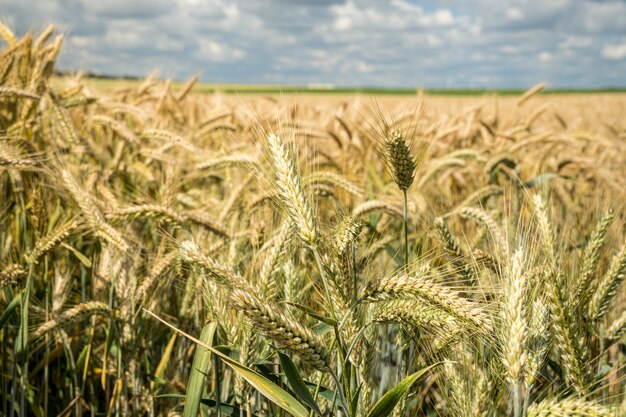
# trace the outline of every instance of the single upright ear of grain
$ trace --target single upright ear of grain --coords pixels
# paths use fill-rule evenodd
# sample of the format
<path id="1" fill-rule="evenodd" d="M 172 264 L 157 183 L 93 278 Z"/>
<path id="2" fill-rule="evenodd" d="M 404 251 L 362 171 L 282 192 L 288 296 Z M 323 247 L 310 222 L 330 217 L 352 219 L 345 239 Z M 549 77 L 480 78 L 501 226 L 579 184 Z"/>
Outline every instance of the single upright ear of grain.
<path id="1" fill-rule="evenodd" d="M 315 223 L 312 210 L 308 203 L 302 187 L 300 178 L 293 160 L 281 138 L 277 135 L 271 133 L 268 138 L 269 148 L 276 177 L 276 182 L 282 204 L 285 206 L 287 213 L 297 228 L 297 233 L 304 244 L 310 247 L 316 247 L 318 242 L 318 234 Z"/>
<path id="2" fill-rule="evenodd" d="M 508 374 L 511 384 L 515 384 L 520 383 L 526 365 L 527 355 L 526 349 L 527 329 L 528 328 L 527 319 L 526 274 L 522 250 L 518 249 L 513 256 L 506 275 L 505 286 L 505 298 L 503 307 L 504 319 L 504 337 L 503 344 L 504 350 L 503 361 L 508 370 Z"/>
<path id="3" fill-rule="evenodd" d="M 619 253 L 614 256 L 609 269 L 603 279 L 599 282 L 595 291 L 590 301 L 588 314 L 590 318 L 595 321 L 601 319 L 608 310 L 610 303 L 615 299 L 618 294 L 618 290 L 626 277 L 626 240 Z"/>
<path id="4" fill-rule="evenodd" d="M 386 139 L 385 148 L 387 162 L 390 167 L 393 179 L 401 190 L 405 191 L 410 187 L 413 182 L 417 164 L 407 144 L 405 139 L 399 131 L 393 130 Z"/>
<path id="5" fill-rule="evenodd" d="M 591 284 L 595 277 L 594 273 L 600 257 L 601 249 L 605 242 L 608 230 L 614 218 L 613 212 L 609 212 L 601 218 L 589 239 L 589 243 L 585 249 L 579 275 L 578 283 L 578 287 L 573 300 L 581 307 L 585 308 L 593 292 L 589 290 Z"/>
<path id="6" fill-rule="evenodd" d="M 524 380 L 527 391 L 531 390 L 552 347 L 552 334 L 550 328 L 550 310 L 546 300 L 544 298 L 536 297 L 532 305 L 532 313 L 529 320 L 528 327 L 528 357 L 524 374 Z"/>
<path id="7" fill-rule="evenodd" d="M 364 222 L 357 216 L 350 215 L 345 217 L 337 226 L 334 233 L 333 248 L 337 254 L 343 254 L 347 253 L 351 246 L 357 239 L 360 232 L 364 225 Z"/>

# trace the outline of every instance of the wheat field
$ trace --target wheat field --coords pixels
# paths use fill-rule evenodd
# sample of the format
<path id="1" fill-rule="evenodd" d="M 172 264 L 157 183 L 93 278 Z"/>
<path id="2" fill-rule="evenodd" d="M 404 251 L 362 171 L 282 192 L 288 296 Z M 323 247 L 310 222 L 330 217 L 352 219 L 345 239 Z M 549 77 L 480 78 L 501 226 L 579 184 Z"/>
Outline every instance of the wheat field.
<path id="1" fill-rule="evenodd" d="M 350 95 L 238 95 L 194 93 L 195 78 L 177 87 L 152 75 L 141 82 L 115 89 L 98 89 L 80 75 L 56 78 L 53 67 L 64 42 L 51 28 L 19 39 L 3 25 L 0 76 L 0 410 L 2 416 L 331 416 L 588 417 L 626 415 L 626 239 L 624 201 L 626 186 L 626 94 L 541 95 L 541 85 L 520 96 L 435 97 L 420 93 L 409 97 L 370 97 Z"/>

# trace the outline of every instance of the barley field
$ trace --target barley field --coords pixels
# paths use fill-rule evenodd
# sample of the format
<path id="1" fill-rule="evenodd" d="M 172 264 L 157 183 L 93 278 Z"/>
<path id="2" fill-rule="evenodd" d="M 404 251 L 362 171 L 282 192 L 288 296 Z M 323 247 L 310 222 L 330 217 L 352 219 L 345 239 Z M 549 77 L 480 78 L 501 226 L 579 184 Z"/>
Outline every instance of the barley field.
<path id="1" fill-rule="evenodd" d="M 53 29 L 19 38 L 2 25 L 3 48 L 0 56 L 0 414 L 4 416 L 329 416 L 588 417 L 626 415 L 626 211 L 626 93 L 542 95 L 540 85 L 519 96 L 438 97 L 420 93 L 412 96 L 212 94 L 194 92 L 195 78 L 179 86 L 152 76 L 121 88 L 101 88 L 80 76 L 54 77 L 54 65 L 63 43 Z"/>

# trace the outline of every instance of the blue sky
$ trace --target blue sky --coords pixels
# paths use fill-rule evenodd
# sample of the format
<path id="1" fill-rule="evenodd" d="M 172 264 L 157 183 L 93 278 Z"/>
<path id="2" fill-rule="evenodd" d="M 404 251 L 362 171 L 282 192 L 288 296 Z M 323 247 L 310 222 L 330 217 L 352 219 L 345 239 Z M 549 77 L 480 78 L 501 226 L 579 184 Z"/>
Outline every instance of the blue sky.
<path id="1" fill-rule="evenodd" d="M 104 74 L 142 76 L 159 67 L 162 77 L 186 78 L 199 71 L 203 81 L 213 82 L 294 85 L 313 83 L 332 83 L 342 86 L 423 87 L 526 87 L 545 80 L 552 87 L 626 87 L 626 0 L 515 0 L 507 1 L 485 0 L 466 1 L 458 0 L 427 1 L 403 0 L 236 0 L 0 0 L 0 17 L 19 33 L 40 29 L 49 23 L 56 23 L 67 36 L 59 64 L 60 69 L 91 71 Z"/>

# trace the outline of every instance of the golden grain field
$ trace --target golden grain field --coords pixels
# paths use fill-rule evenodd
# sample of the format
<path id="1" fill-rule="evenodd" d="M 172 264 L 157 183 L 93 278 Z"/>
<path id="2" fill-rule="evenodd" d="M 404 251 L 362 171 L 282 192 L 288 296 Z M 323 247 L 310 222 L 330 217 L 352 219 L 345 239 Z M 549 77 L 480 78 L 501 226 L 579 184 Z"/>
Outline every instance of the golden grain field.
<path id="1" fill-rule="evenodd" d="M 522 96 L 439 97 L 420 94 L 410 96 L 197 94 L 193 89 L 196 78 L 180 87 L 154 77 L 116 89 L 102 89 L 79 76 L 54 78 L 54 65 L 63 43 L 52 30 L 18 39 L 3 25 L 0 31 L 5 44 L 0 61 L 0 416 L 329 416 L 588 417 L 626 415 L 626 221 L 626 93 L 544 95 L 532 90 Z"/>

